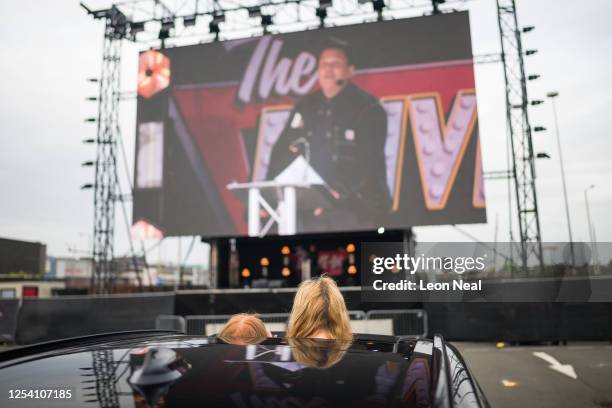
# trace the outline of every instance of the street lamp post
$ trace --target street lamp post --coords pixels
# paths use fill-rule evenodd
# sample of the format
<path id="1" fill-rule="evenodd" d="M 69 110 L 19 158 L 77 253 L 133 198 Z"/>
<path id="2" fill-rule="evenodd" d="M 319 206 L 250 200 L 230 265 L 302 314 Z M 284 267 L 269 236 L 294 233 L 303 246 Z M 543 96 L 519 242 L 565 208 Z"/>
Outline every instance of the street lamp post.
<path id="1" fill-rule="evenodd" d="M 593 247 L 593 254 L 594 264 L 596 271 L 598 270 L 599 258 L 598 260 L 597 242 L 595 234 L 594 226 L 592 225 L 590 213 L 590 207 L 588 199 L 588 191 L 594 188 L 594 185 L 590 185 L 589 187 L 584 190 L 585 206 L 586 206 L 587 220 L 589 232 L 589 237 L 591 244 Z"/>
<path id="2" fill-rule="evenodd" d="M 555 100 L 555 98 L 560 94 L 556 91 L 547 92 L 547 96 L 552 102 L 555 126 L 555 130 L 558 147 L 559 156 L 563 189 L 565 207 L 567 222 L 570 245 L 570 249 L 572 265 L 574 267 L 576 266 L 572 232 L 569 209 L 565 174 L 562 156 L 562 150 L 561 146 L 558 122 Z"/>

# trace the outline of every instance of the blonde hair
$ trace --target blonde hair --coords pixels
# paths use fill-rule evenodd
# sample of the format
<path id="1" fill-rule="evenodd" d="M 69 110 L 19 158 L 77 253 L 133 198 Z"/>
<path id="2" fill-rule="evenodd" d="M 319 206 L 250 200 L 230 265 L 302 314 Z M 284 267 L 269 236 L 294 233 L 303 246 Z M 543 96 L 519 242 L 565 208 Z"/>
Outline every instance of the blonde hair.
<path id="1" fill-rule="evenodd" d="M 252 338 L 258 341 L 268 336 L 268 332 L 262 320 L 255 314 L 240 313 L 232 316 L 218 334 L 218 337 L 223 338 L 232 338 L 237 337 Z"/>
<path id="2" fill-rule="evenodd" d="M 340 362 L 349 347 L 350 349 L 351 341 L 335 341 L 333 342 L 324 340 L 303 338 L 304 339 L 288 338 L 287 340 L 292 349 L 292 354 L 295 361 L 305 367 L 323 369 L 329 368 Z"/>
<path id="3" fill-rule="evenodd" d="M 328 332 L 330 339 L 352 340 L 352 335 L 348 313 L 344 299 L 334 280 L 326 276 L 317 278 L 302 282 L 297 290 L 288 323 L 287 338 L 310 338 L 315 337 L 322 332 Z"/>

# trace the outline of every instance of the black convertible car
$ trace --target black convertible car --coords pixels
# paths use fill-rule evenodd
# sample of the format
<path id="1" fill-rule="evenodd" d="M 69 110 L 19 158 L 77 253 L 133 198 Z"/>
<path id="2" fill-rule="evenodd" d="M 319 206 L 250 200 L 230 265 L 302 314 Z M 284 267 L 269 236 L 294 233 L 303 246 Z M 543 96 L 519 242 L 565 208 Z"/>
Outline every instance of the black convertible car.
<path id="1" fill-rule="evenodd" d="M 382 407 L 387 406 L 420 407 L 488 407 L 487 401 L 457 350 L 437 335 L 431 340 L 358 334 L 352 342 L 306 339 L 287 339 L 280 337 L 261 339 L 222 339 L 214 337 L 179 335 L 167 332 L 140 331 L 98 335 L 50 342 L 14 349 L 0 353 L 0 406 L 5 407 L 241 407 Z"/>

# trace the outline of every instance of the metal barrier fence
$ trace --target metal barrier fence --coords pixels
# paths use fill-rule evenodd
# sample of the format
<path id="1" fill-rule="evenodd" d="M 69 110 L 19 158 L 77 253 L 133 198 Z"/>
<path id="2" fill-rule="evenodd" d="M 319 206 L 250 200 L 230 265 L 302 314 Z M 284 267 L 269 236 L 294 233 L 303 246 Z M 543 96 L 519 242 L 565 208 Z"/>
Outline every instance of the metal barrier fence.
<path id="1" fill-rule="evenodd" d="M 233 315 L 194 315 L 190 316 L 186 316 L 185 321 L 186 319 L 187 334 L 202 335 L 211 335 L 217 333 L 220 329 Z M 260 319 L 269 326 L 268 328 L 272 331 L 285 331 L 285 325 L 289 315 L 288 313 L 266 313 L 258 315 Z"/>
<path id="2" fill-rule="evenodd" d="M 367 317 L 365 312 L 364 311 L 356 310 L 355 310 L 348 311 L 348 312 L 350 320 L 355 321 L 366 320 Z"/>
<path id="3" fill-rule="evenodd" d="M 381 320 L 386 319 L 391 319 L 393 326 L 393 335 L 408 336 L 427 337 L 428 333 L 428 319 L 427 312 L 422 309 L 398 309 L 396 310 L 373 310 L 366 313 L 366 319 L 369 321 Z"/>
<path id="4" fill-rule="evenodd" d="M 181 316 L 171 315 L 160 315 L 156 318 L 155 325 L 155 329 L 160 330 L 170 330 L 177 331 L 181 333 L 186 333 L 186 323 L 185 319 Z"/>
<path id="5" fill-rule="evenodd" d="M 428 332 L 427 312 L 422 309 L 405 309 L 403 310 L 377 310 L 366 313 L 364 311 L 354 310 L 348 312 L 355 332 L 360 333 L 381 334 L 426 337 Z M 184 320 L 185 330 L 175 329 L 191 335 L 211 335 L 217 333 L 232 315 L 196 315 L 186 316 Z M 286 323 L 289 317 L 289 313 L 264 313 L 258 315 L 267 326 L 270 331 L 282 332 L 286 330 Z M 161 320 L 166 322 L 170 316 L 162 316 L 167 320 Z M 180 323 L 171 323 L 176 325 L 180 327 Z"/>

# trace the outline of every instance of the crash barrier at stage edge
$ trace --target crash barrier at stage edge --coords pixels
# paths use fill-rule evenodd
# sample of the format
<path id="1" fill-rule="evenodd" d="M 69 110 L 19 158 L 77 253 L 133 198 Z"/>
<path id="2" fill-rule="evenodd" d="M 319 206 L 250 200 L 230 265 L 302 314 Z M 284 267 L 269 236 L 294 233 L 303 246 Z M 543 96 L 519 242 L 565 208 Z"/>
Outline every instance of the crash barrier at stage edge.
<path id="1" fill-rule="evenodd" d="M 428 323 L 427 312 L 422 309 L 399 309 L 397 310 L 374 310 L 367 312 L 354 310 L 349 312 L 353 332 L 360 333 L 397 335 L 410 335 L 418 337 L 426 337 L 428 333 Z M 210 335 L 218 333 L 232 315 L 191 315 L 184 318 L 180 316 L 159 316 L 156 322 L 156 329 L 173 329 L 191 335 Z M 289 313 L 265 313 L 258 315 L 264 322 L 269 330 L 275 332 L 286 332 L 286 323 L 289 317 Z M 185 330 L 181 330 L 184 326 Z"/>
<path id="2" fill-rule="evenodd" d="M 20 299 L 0 299 L 0 343 L 13 343 L 15 339 L 15 335 L 17 324 L 17 320 L 20 303 Z"/>
<path id="3" fill-rule="evenodd" d="M 588 341 L 612 341 L 612 302 L 495 302 L 478 299 L 466 302 L 439 302 L 398 304 L 389 302 L 368 303 L 361 300 L 360 287 L 340 287 L 347 306 L 351 310 L 383 310 L 395 308 L 416 309 L 422 308 L 427 310 L 429 335 L 441 334 L 449 341 L 493 341 L 502 340 L 522 342 Z M 291 307 L 296 288 L 267 289 L 261 288 L 247 291 L 236 289 L 206 290 L 188 290 L 177 292 L 175 314 L 183 316 L 200 315 L 226 315 L 247 311 L 256 311 L 260 313 L 290 312 Z M 596 286 L 610 287 L 612 280 L 599 279 Z M 513 291 L 519 290 L 524 283 L 507 283 Z"/>
<path id="4" fill-rule="evenodd" d="M 215 293 L 190 291 L 185 294 L 181 291 L 176 294 L 140 294 L 97 296 L 69 296 L 29 299 L 4 299 L 0 301 L 0 335 L 4 335 L 2 341 L 10 343 L 13 336 L 18 345 L 96 333 L 155 328 L 155 319 L 161 315 L 193 316 L 198 315 L 227 315 L 244 311 L 273 312 L 289 312 L 294 291 L 284 290 L 282 298 L 276 296 L 276 290 L 262 290 L 257 293 L 247 293 L 234 290 L 214 290 Z M 404 305 L 406 309 L 424 308 L 427 313 L 428 335 L 441 334 L 450 341 L 496 341 L 501 340 L 514 342 L 597 341 L 612 341 L 612 302 L 550 303 L 531 303 L 458 302 L 454 303 L 430 303 Z M 382 310 L 397 305 L 392 303 L 360 303 L 358 288 L 342 292 L 350 309 L 367 311 Z M 248 301 L 253 300 L 259 305 L 264 303 L 255 297 L 265 298 L 276 307 L 261 310 Z M 399 332 L 405 329 L 393 327 Z M 186 320 L 185 331 L 189 331 Z"/>
<path id="5" fill-rule="evenodd" d="M 218 333 L 223 326 L 229 319 L 233 315 L 194 315 L 190 316 L 186 316 L 187 328 L 186 334 L 197 335 L 210 335 Z M 286 327 L 285 325 L 288 318 L 289 314 L 285 313 L 266 313 L 264 314 L 258 314 L 258 315 L 266 325 L 270 331 L 285 331 Z"/>
<path id="6" fill-rule="evenodd" d="M 612 303 L 597 302 L 581 303 L 500 303 L 478 302 L 476 303 L 427 303 L 425 307 L 428 313 L 430 333 L 434 334 L 441 333 L 447 340 L 458 341 L 505 341 L 518 343 L 572 341 L 612 341 Z"/>
<path id="7" fill-rule="evenodd" d="M 371 310 L 366 313 L 366 319 L 369 321 L 373 321 L 387 319 L 391 318 L 393 322 L 393 335 L 417 335 L 420 337 L 426 337 L 429 335 L 428 312 L 424 309 L 397 309 L 395 310 Z"/>
<path id="8" fill-rule="evenodd" d="M 186 333 L 186 320 L 182 316 L 168 315 L 161 315 L 156 317 L 155 324 L 155 330 L 165 330 L 176 331 L 182 333 Z"/>
<path id="9" fill-rule="evenodd" d="M 23 299 L 17 319 L 16 342 L 20 344 L 28 344 L 64 338 L 88 335 L 98 333 L 150 329 L 154 327 L 157 316 L 173 314 L 175 298 L 174 294 L 157 293 L 150 294 L 136 294 L 97 296 L 69 296 L 46 298 Z"/>

